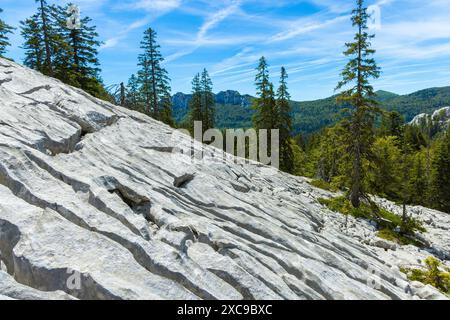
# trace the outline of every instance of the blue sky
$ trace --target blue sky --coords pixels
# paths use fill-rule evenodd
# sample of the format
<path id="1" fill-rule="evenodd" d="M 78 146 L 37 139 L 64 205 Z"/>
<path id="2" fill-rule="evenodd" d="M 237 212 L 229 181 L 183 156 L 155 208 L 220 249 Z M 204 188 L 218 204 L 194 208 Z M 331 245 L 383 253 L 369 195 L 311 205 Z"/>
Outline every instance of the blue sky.
<path id="1" fill-rule="evenodd" d="M 136 58 L 140 52 L 139 45 L 144 29 L 150 26 L 158 32 L 159 42 L 166 60 L 165 66 L 172 77 L 172 92 L 190 92 L 190 82 L 194 74 L 206 67 L 212 76 L 215 91 L 233 89 L 245 93 L 254 94 L 254 70 L 260 56 L 265 55 L 270 64 L 272 80 L 277 83 L 280 66 L 285 66 L 289 74 L 289 88 L 294 100 L 311 100 L 332 95 L 346 60 L 342 53 L 345 42 L 351 40 L 354 32 L 351 27 L 349 16 L 355 0 L 71 0 L 80 6 L 83 15 L 88 15 L 93 19 L 104 44 L 100 50 L 103 80 L 107 85 L 126 81 L 129 76 L 136 71 Z M 379 80 L 374 81 L 375 88 L 403 94 L 430 87 L 450 85 L 450 0 L 369 0 L 366 5 L 376 5 L 382 15 L 373 29 L 377 36 L 373 43 L 376 50 L 376 58 L 383 72 Z M 0 7 L 4 9 L 2 18 L 14 26 L 35 12 L 34 0 L 1 0 Z M 12 37 L 13 46 L 8 54 L 17 61 L 22 61 L 21 37 L 17 34 Z M 68 3 L 66 0 L 48 0 L 49 3 Z"/>

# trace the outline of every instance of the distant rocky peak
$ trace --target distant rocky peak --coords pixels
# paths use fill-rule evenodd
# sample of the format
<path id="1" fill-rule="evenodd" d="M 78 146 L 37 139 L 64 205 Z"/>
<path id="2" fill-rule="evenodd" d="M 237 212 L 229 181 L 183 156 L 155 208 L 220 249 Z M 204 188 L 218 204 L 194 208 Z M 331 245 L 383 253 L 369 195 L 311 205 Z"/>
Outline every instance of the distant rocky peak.
<path id="1" fill-rule="evenodd" d="M 251 105 L 252 96 L 248 95 L 241 95 L 238 91 L 232 90 L 225 90 L 227 91 L 222 91 L 214 95 L 216 103 L 224 105 L 233 105 L 247 107 Z M 181 92 L 177 92 L 179 93 L 174 94 L 172 98 L 173 105 L 175 110 L 188 108 L 189 102 L 192 97 L 192 94 L 185 94 Z"/>
<path id="2" fill-rule="evenodd" d="M 411 125 L 415 125 L 423 127 L 426 126 L 430 126 L 435 127 L 441 130 L 447 129 L 450 124 L 450 107 L 444 107 L 435 111 L 431 114 L 422 113 L 416 116 L 410 123 Z"/>

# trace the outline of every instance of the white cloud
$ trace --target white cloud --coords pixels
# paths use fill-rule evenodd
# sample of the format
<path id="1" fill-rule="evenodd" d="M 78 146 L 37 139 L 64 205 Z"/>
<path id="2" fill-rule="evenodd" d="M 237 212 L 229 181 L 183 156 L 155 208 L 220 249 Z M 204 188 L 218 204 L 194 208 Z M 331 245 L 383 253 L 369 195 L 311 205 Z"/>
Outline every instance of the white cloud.
<path id="1" fill-rule="evenodd" d="M 314 31 L 328 27 L 335 24 L 340 23 L 344 21 L 348 21 L 350 17 L 348 16 L 340 16 L 335 18 L 321 22 L 305 22 L 303 19 L 297 22 L 294 22 L 292 26 L 283 31 L 276 34 L 270 38 L 269 42 L 281 41 L 286 40 Z"/>
<path id="2" fill-rule="evenodd" d="M 181 5 L 181 0 L 140 0 L 136 2 L 128 4 L 127 6 L 131 9 L 143 9 L 153 14 L 158 14 L 166 13 L 173 10 L 177 8 Z"/>
<path id="3" fill-rule="evenodd" d="M 231 15 L 239 10 L 241 4 L 241 0 L 232 0 L 230 4 L 218 11 L 212 14 L 208 15 L 204 22 L 199 29 L 197 33 L 195 38 L 190 40 L 169 40 L 165 42 L 177 45 L 176 44 L 184 46 L 183 50 L 180 50 L 169 56 L 166 60 L 166 62 L 173 61 L 187 55 L 191 54 L 201 47 L 205 45 L 212 45 L 227 44 L 236 43 L 238 39 L 235 37 L 231 39 L 226 37 L 210 39 L 207 37 L 207 33 Z"/>
<path id="4" fill-rule="evenodd" d="M 137 20 L 133 22 L 124 29 L 121 31 L 114 37 L 107 39 L 104 43 L 100 48 L 102 50 L 112 48 L 117 46 L 121 40 L 122 40 L 132 31 L 148 24 L 153 19 L 149 16 L 145 17 L 145 18 Z"/>
<path id="5" fill-rule="evenodd" d="M 198 33 L 197 34 L 197 39 L 204 39 L 207 34 L 208 31 L 213 28 L 229 16 L 234 13 L 238 10 L 241 2 L 240 0 L 234 0 L 236 1 L 232 1 L 231 5 L 230 5 L 223 9 L 215 13 L 208 17 L 204 23 L 200 28 Z"/>
<path id="6" fill-rule="evenodd" d="M 134 3 L 126 3 L 118 7 L 119 9 L 138 10 L 142 9 L 147 12 L 147 16 L 141 19 L 135 21 L 128 25 L 115 36 L 106 40 L 100 49 L 107 49 L 116 47 L 130 32 L 134 30 L 142 27 L 148 24 L 152 21 L 160 16 L 178 8 L 181 4 L 181 0 L 140 0 Z"/>

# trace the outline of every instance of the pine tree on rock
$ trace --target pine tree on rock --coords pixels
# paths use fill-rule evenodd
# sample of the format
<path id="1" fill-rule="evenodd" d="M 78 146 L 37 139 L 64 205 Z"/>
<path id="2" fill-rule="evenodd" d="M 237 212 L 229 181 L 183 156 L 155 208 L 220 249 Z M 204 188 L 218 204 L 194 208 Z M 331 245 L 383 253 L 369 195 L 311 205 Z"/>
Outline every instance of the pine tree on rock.
<path id="1" fill-rule="evenodd" d="M 28 19 L 21 22 L 21 33 L 25 41 L 22 47 L 25 51 L 24 65 L 33 68 L 42 73 L 49 76 L 56 77 L 65 82 L 67 81 L 71 84 L 65 77 L 66 75 L 65 70 L 67 70 L 69 64 L 68 45 L 64 42 L 63 37 L 59 31 L 59 27 L 57 7 L 53 5 L 49 6 L 45 0 L 36 0 L 38 7 L 37 13 Z M 61 69 L 56 73 L 57 66 Z"/>
<path id="2" fill-rule="evenodd" d="M 431 202 L 432 207 L 445 212 L 450 213 L 450 127 L 444 136 L 438 140 L 432 157 L 431 184 L 430 188 Z"/>
<path id="3" fill-rule="evenodd" d="M 73 5 L 69 4 L 64 7 L 53 7 L 58 24 L 58 32 L 63 37 L 62 41 L 67 47 L 67 51 L 69 58 L 68 68 L 64 72 L 70 75 L 74 82 L 74 85 L 82 89 L 96 97 L 104 98 L 106 93 L 100 77 L 100 70 L 98 56 L 98 47 L 102 44 L 98 39 L 98 34 L 96 31 L 96 26 L 91 25 L 92 20 L 87 16 L 80 19 L 80 23 L 78 28 L 67 28 L 67 22 L 70 17 L 71 13 L 68 9 Z"/>
<path id="4" fill-rule="evenodd" d="M 368 157 L 370 150 L 370 145 L 373 138 L 373 131 L 374 113 L 376 110 L 376 103 L 373 98 L 375 94 L 373 88 L 369 82 L 369 78 L 378 78 L 380 74 L 380 70 L 372 56 L 375 52 L 371 47 L 371 40 L 374 36 L 367 33 L 368 26 L 367 25 L 369 16 L 362 0 L 357 0 L 357 7 L 353 12 L 352 21 L 354 26 L 358 30 L 354 38 L 354 42 L 346 44 L 347 49 L 343 54 L 351 59 L 342 72 L 343 79 L 339 83 L 336 90 L 349 86 L 351 87 L 340 94 L 338 100 L 349 103 L 352 105 L 352 114 L 349 129 L 351 133 L 351 138 L 349 152 L 353 158 L 349 196 L 351 202 L 354 207 L 359 207 L 361 199 L 365 196 L 364 184 L 365 174 L 363 165 L 364 161 Z"/>
<path id="5" fill-rule="evenodd" d="M 192 97 L 189 103 L 189 129 L 192 135 L 194 132 L 194 122 L 199 121 L 203 121 L 202 102 L 202 96 L 201 77 L 199 73 L 194 76 L 192 83 Z"/>
<path id="6" fill-rule="evenodd" d="M 8 34 L 13 32 L 14 28 L 10 26 L 4 21 L 0 18 L 0 57 L 3 57 L 6 52 L 6 48 L 10 45 L 8 37 Z M 3 11 L 0 7 L 0 13 L 4 12 Z"/>
<path id="7" fill-rule="evenodd" d="M 277 92 L 277 96 L 276 107 L 278 114 L 278 118 L 279 122 L 277 126 L 280 131 L 279 138 L 280 136 L 280 169 L 285 172 L 292 173 L 294 169 L 294 159 L 293 144 L 291 140 L 292 132 L 292 125 L 290 101 L 290 96 L 288 92 L 287 84 L 287 80 L 288 76 L 285 68 L 283 66 L 281 69 L 280 85 Z"/>
<path id="8" fill-rule="evenodd" d="M 42 68 L 41 72 L 45 74 L 53 77 L 53 63 L 52 59 L 53 55 L 53 49 L 56 49 L 55 42 L 55 37 L 57 36 L 53 27 L 53 22 L 51 8 L 47 3 L 46 0 L 34 0 L 39 5 L 38 9 L 38 13 L 37 17 L 39 18 L 38 26 L 42 33 L 42 38 L 44 49 L 44 59 Z"/>
<path id="9" fill-rule="evenodd" d="M 214 111 L 215 104 L 215 100 L 214 95 L 212 91 L 213 90 L 212 85 L 213 87 L 212 81 L 206 69 L 204 69 L 201 75 L 200 85 L 201 87 L 201 94 L 202 114 L 203 130 L 214 128 L 215 109 Z"/>
<path id="10" fill-rule="evenodd" d="M 408 181 L 408 187 L 409 203 L 422 205 L 429 206 L 429 179 L 426 174 L 426 157 L 424 152 L 418 152 L 412 156 L 410 170 L 410 175 Z"/>
<path id="11" fill-rule="evenodd" d="M 265 57 L 261 57 L 257 70 L 258 72 L 255 78 L 255 82 L 257 90 L 257 96 L 254 100 L 253 104 L 253 108 L 255 111 L 253 118 L 253 122 L 255 129 L 259 130 L 262 129 L 267 129 L 269 130 L 275 128 L 275 124 L 278 122 L 274 118 L 274 108 L 275 110 L 273 86 L 269 78 L 269 74 L 268 65 Z"/>
<path id="12" fill-rule="evenodd" d="M 52 76 L 67 84 L 78 87 L 81 87 L 77 80 L 79 76 L 74 70 L 73 64 L 72 53 L 73 52 L 68 40 L 67 34 L 70 30 L 66 27 L 66 13 L 64 8 L 52 4 L 49 9 L 51 19 L 52 39 L 52 46 L 51 44 L 53 76 Z"/>
<path id="13" fill-rule="evenodd" d="M 133 74 L 129 79 L 126 87 L 125 106 L 130 109 L 142 112 L 144 112 L 142 102 L 142 98 L 141 93 L 139 89 L 139 85 L 138 80 L 135 74 Z"/>
<path id="14" fill-rule="evenodd" d="M 257 74 L 255 78 L 255 82 L 257 90 L 257 96 L 253 101 L 252 108 L 256 111 L 252 118 L 254 127 L 257 131 L 262 130 L 267 130 L 267 135 L 268 139 L 267 144 L 267 155 L 272 156 L 272 149 L 271 151 L 272 142 L 271 129 L 277 129 L 279 121 L 278 112 L 277 112 L 275 96 L 273 84 L 270 82 L 269 75 L 268 65 L 265 57 L 261 57 L 257 69 Z"/>
<path id="15" fill-rule="evenodd" d="M 21 34 L 25 40 L 25 41 L 22 47 L 25 51 L 24 65 L 30 68 L 40 71 L 43 67 L 43 61 L 45 54 L 43 50 L 42 44 L 43 42 L 41 34 L 39 30 L 39 26 L 37 22 L 38 17 L 39 16 L 35 15 L 30 18 L 20 22 L 21 26 Z"/>
<path id="16" fill-rule="evenodd" d="M 138 73 L 138 80 L 146 108 L 146 113 L 159 120 L 161 119 L 161 108 L 164 103 L 166 110 L 163 112 L 166 118 L 168 115 L 167 108 L 171 108 L 171 104 L 169 107 L 167 96 L 170 95 L 170 80 L 167 72 L 162 66 L 164 59 L 159 51 L 161 47 L 156 43 L 157 34 L 153 29 L 149 28 L 144 33 L 144 37 L 140 47 L 145 51 L 139 56 L 139 62 L 138 64 L 141 68 Z"/>
<path id="17" fill-rule="evenodd" d="M 160 100 L 159 120 L 168 125 L 172 127 L 175 127 L 175 123 L 172 112 L 172 98 L 170 93 L 171 89 L 170 87 L 165 87 L 164 83 L 160 88 L 162 93 Z"/>

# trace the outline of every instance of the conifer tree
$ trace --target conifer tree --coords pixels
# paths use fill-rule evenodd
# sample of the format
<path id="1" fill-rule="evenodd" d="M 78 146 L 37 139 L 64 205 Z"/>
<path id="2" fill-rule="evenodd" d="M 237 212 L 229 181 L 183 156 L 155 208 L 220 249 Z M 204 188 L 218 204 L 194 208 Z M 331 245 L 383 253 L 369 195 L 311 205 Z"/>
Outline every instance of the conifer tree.
<path id="1" fill-rule="evenodd" d="M 125 106 L 130 109 L 142 112 L 144 112 L 142 105 L 142 97 L 140 93 L 138 80 L 135 74 L 132 74 L 128 81 L 126 88 L 125 101 Z"/>
<path id="2" fill-rule="evenodd" d="M 25 40 L 25 41 L 22 47 L 25 51 L 24 65 L 28 67 L 39 71 L 43 70 L 44 61 L 45 57 L 45 53 L 42 45 L 43 41 L 38 22 L 39 16 L 36 14 L 32 16 L 32 17 L 20 22 L 21 26 L 21 34 Z"/>
<path id="3" fill-rule="evenodd" d="M 391 112 L 383 112 L 382 117 L 381 127 L 380 130 L 383 135 L 402 137 L 403 133 L 404 120 L 402 116 L 399 112 L 395 111 Z"/>
<path id="4" fill-rule="evenodd" d="M 438 140 L 434 149 L 432 160 L 431 179 L 430 184 L 431 206 L 438 210 L 450 213 L 450 127 L 444 136 Z"/>
<path id="5" fill-rule="evenodd" d="M 290 96 L 288 92 L 287 84 L 287 80 L 288 76 L 285 68 L 283 66 L 281 69 L 280 85 L 277 92 L 277 98 L 276 107 L 278 114 L 279 122 L 277 127 L 280 131 L 279 138 L 280 136 L 280 169 L 288 173 L 292 173 L 294 169 L 294 160 L 293 145 L 291 141 L 292 129 L 292 125 L 290 101 Z"/>
<path id="6" fill-rule="evenodd" d="M 373 131 L 374 113 L 376 110 L 376 103 L 373 98 L 375 94 L 373 88 L 368 81 L 372 78 L 378 78 L 381 73 L 372 56 L 375 52 L 371 47 L 371 40 L 374 36 L 368 34 L 367 29 L 368 20 L 369 16 L 362 0 L 357 0 L 357 7 L 353 11 L 352 22 L 357 31 L 353 42 L 346 44 L 347 49 L 344 53 L 344 55 L 351 58 L 342 72 L 342 81 L 339 82 L 336 90 L 349 86 L 350 88 L 341 93 L 338 100 L 349 103 L 352 107 L 352 111 L 349 129 L 351 136 L 349 151 L 352 157 L 352 163 L 351 178 L 349 194 L 350 201 L 354 207 L 359 207 L 361 199 L 365 196 L 364 184 L 365 176 L 363 164 L 365 159 L 367 159 L 370 151 L 370 145 L 373 138 Z"/>
<path id="7" fill-rule="evenodd" d="M 261 57 L 257 69 L 257 74 L 255 78 L 255 82 L 257 90 L 257 96 L 253 103 L 253 108 L 256 111 L 253 117 L 253 122 L 255 129 L 259 130 L 262 129 L 274 129 L 277 122 L 276 116 L 274 118 L 275 110 L 275 103 L 273 88 L 273 84 L 270 82 L 269 75 L 268 65 L 265 57 Z"/>
<path id="8" fill-rule="evenodd" d="M 407 190 L 409 198 L 408 199 L 408 203 L 415 204 L 419 204 L 427 206 L 429 205 L 428 199 L 429 197 L 429 179 L 426 174 L 426 164 L 425 155 L 423 151 L 415 153 L 412 157 L 411 162 L 410 173 L 408 181 L 408 188 Z"/>
<path id="9" fill-rule="evenodd" d="M 80 19 L 79 27 L 67 28 L 67 21 L 70 17 L 69 9 L 72 5 L 71 3 L 64 7 L 58 7 L 54 9 L 56 13 L 59 24 L 59 32 L 63 37 L 63 41 L 67 44 L 69 57 L 70 61 L 68 71 L 74 78 L 77 86 L 98 98 L 105 94 L 100 76 L 100 70 L 98 56 L 98 47 L 102 44 L 98 39 L 98 34 L 96 31 L 96 26 L 91 25 L 92 20 L 87 16 Z"/>
<path id="10" fill-rule="evenodd" d="M 255 78 L 255 82 L 257 90 L 257 96 L 253 101 L 252 107 L 255 111 L 252 119 L 254 127 L 257 131 L 267 129 L 267 153 L 270 157 L 273 154 L 271 149 L 272 143 L 271 129 L 278 129 L 279 117 L 276 106 L 274 87 L 269 78 L 269 74 L 268 65 L 265 57 L 261 57 L 257 69 L 257 74 Z"/>
<path id="11" fill-rule="evenodd" d="M 212 81 L 206 69 L 204 69 L 201 75 L 200 83 L 201 89 L 202 118 L 203 126 L 203 130 L 207 130 L 214 127 L 214 123 L 215 111 L 214 112 L 215 100 L 214 95 L 212 91 Z"/>
<path id="12" fill-rule="evenodd" d="M 198 72 L 194 77 L 192 81 L 192 97 L 189 103 L 189 129 L 193 135 L 194 125 L 194 121 L 203 121 L 202 102 L 202 96 L 201 77 Z"/>
<path id="13" fill-rule="evenodd" d="M 42 33 L 42 38 L 44 50 L 44 56 L 42 68 L 41 72 L 47 75 L 53 76 L 54 72 L 53 67 L 53 63 L 52 58 L 54 49 L 58 46 L 55 46 L 55 37 L 57 37 L 56 33 L 54 29 L 54 22 L 52 16 L 52 11 L 51 7 L 47 4 L 46 0 L 35 0 L 36 3 L 38 3 L 38 11 L 37 15 L 39 28 Z"/>
<path id="14" fill-rule="evenodd" d="M 160 99 L 160 101 L 159 120 L 172 127 L 175 127 L 175 122 L 173 118 L 172 109 L 172 98 L 170 93 L 171 89 L 170 87 L 166 87 L 166 84 L 162 84 L 160 88 L 162 95 Z"/>
<path id="15" fill-rule="evenodd" d="M 35 0 L 38 4 L 37 13 L 28 19 L 21 22 L 21 33 L 25 41 L 23 45 L 25 52 L 24 64 L 35 69 L 44 74 L 50 76 L 54 76 L 65 82 L 72 84 L 69 80 L 65 78 L 67 75 L 64 70 L 68 68 L 69 64 L 68 45 L 63 41 L 63 37 L 60 32 L 58 17 L 57 6 L 53 5 L 49 6 L 45 0 Z M 60 69 L 58 73 L 56 70 L 58 65 Z"/>
<path id="16" fill-rule="evenodd" d="M 0 18 L 0 57 L 3 57 L 6 52 L 6 48 L 10 45 L 8 37 L 8 34 L 13 32 L 14 28 L 10 26 L 4 21 Z M 0 13 L 4 12 L 3 11 L 0 7 Z"/>
<path id="17" fill-rule="evenodd" d="M 141 68 L 138 74 L 138 82 L 143 95 L 147 113 L 157 119 L 161 119 L 161 107 L 164 103 L 166 110 L 162 113 L 166 116 L 170 113 L 166 112 L 169 107 L 167 96 L 170 95 L 170 89 L 168 73 L 162 66 L 164 59 L 160 52 L 160 46 L 156 43 L 157 34 L 153 29 L 149 28 L 144 33 L 144 38 L 141 43 L 141 47 L 144 51 L 139 57 L 139 62 L 138 64 Z"/>

